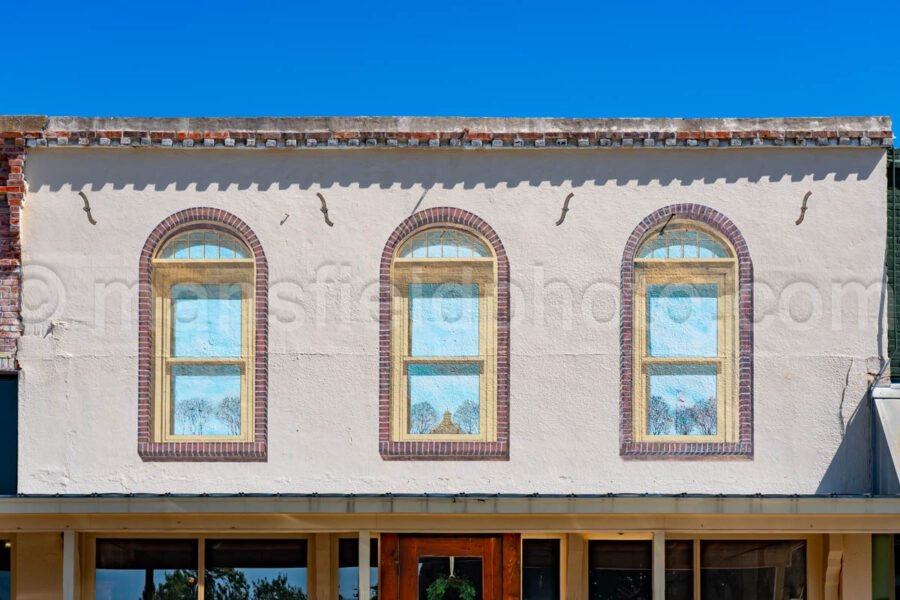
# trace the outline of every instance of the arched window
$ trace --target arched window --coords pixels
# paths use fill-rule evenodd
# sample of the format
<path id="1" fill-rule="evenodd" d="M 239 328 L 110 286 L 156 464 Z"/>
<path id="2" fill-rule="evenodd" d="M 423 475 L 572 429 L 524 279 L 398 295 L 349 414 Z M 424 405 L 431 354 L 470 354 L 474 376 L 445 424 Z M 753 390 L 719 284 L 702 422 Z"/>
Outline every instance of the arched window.
<path id="1" fill-rule="evenodd" d="M 508 273 L 504 252 L 502 258 L 503 284 L 498 286 L 498 239 L 483 222 L 465 224 L 465 219 L 449 216 L 444 220 L 434 219 L 397 236 L 389 256 L 389 356 L 385 365 L 388 393 L 389 422 L 382 440 L 383 456 L 467 456 L 473 459 L 507 456 L 508 416 L 508 353 L 504 347 L 508 340 Z M 502 391 L 498 392 L 498 342 L 503 331 Z M 502 310 L 502 325 L 497 313 Z"/>
<path id="2" fill-rule="evenodd" d="M 210 439 L 228 439 L 246 441 L 252 438 L 253 424 L 252 398 L 254 263 L 246 246 L 232 235 L 200 226 L 180 234 L 164 245 L 153 261 L 155 373 L 157 408 L 154 421 L 155 437 L 162 442 Z"/>
<path id="3" fill-rule="evenodd" d="M 140 452 L 145 459 L 210 459 L 259 460 L 265 458 L 265 343 L 265 319 L 258 319 L 258 310 L 265 309 L 265 290 L 257 290 L 260 283 L 265 286 L 265 258 L 249 227 L 215 209 L 196 209 L 192 217 L 179 213 L 184 219 L 166 232 L 166 220 L 150 239 L 144 254 L 149 263 L 149 289 L 142 288 L 142 335 L 149 332 L 150 366 L 149 386 L 141 385 Z M 149 315 L 144 312 L 144 292 L 148 292 Z M 208 219 L 196 218 L 208 210 Z M 145 401 L 150 415 L 143 415 Z"/>
<path id="4" fill-rule="evenodd" d="M 631 309 L 631 348 L 623 348 L 623 360 L 631 366 L 623 371 L 623 392 L 631 397 L 623 399 L 623 450 L 625 454 L 655 453 L 668 454 L 749 453 L 749 393 L 741 399 L 750 371 L 742 372 L 742 348 L 749 357 L 749 319 L 743 319 L 741 309 L 748 292 L 740 286 L 748 282 L 748 273 L 739 273 L 740 260 L 734 242 L 714 225 L 691 217 L 690 210 L 677 210 L 636 232 L 628 272 L 623 271 L 623 313 Z M 739 236 L 735 227 L 729 224 L 729 231 Z M 623 330 L 629 321 L 623 316 Z M 747 249 L 740 237 L 741 250 Z M 744 267 L 749 270 L 749 256 Z"/>

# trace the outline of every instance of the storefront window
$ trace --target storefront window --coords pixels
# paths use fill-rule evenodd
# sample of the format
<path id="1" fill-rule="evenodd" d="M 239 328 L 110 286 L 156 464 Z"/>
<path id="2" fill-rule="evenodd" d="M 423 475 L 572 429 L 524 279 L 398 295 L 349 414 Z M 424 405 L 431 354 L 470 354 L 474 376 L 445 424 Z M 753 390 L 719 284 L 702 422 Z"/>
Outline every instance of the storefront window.
<path id="1" fill-rule="evenodd" d="M 228 540 L 207 540 L 205 548 L 205 600 L 231 600 L 239 598 L 276 598 L 280 600 L 306 600 L 308 591 L 307 582 L 307 549 L 305 540 L 259 540 L 232 539 Z"/>
<path id="2" fill-rule="evenodd" d="M 755 600 L 759 598 L 798 599 L 806 598 L 806 542 L 801 540 L 761 540 L 757 541 L 702 541 L 700 550 L 701 576 L 701 597 L 705 599 L 726 598 L 733 600 Z"/>
<path id="3" fill-rule="evenodd" d="M 96 555 L 95 600 L 188 600 L 196 598 L 198 559 L 196 541 L 180 539 L 162 540 L 97 539 Z"/>
<path id="4" fill-rule="evenodd" d="M 338 592 L 339 600 L 372 600 L 377 599 L 378 585 L 378 540 L 374 538 L 370 540 L 370 559 L 369 563 L 370 587 L 368 598 L 364 595 L 360 598 L 358 587 L 359 579 L 359 540 L 355 538 L 343 538 L 339 540 L 338 557 Z"/>
<path id="5" fill-rule="evenodd" d="M 665 594 L 666 600 L 692 600 L 694 580 L 693 541 L 666 541 L 665 546 Z"/>
<path id="6" fill-rule="evenodd" d="M 596 540 L 589 542 L 589 600 L 610 600 L 651 598 L 652 590 L 652 541 L 616 541 Z"/>
<path id="7" fill-rule="evenodd" d="M 11 542 L 7 540 L 0 540 L 0 600 L 11 600 Z"/>
<path id="8" fill-rule="evenodd" d="M 560 600 L 560 539 L 524 539 L 522 543 L 522 578 L 523 600 Z"/>

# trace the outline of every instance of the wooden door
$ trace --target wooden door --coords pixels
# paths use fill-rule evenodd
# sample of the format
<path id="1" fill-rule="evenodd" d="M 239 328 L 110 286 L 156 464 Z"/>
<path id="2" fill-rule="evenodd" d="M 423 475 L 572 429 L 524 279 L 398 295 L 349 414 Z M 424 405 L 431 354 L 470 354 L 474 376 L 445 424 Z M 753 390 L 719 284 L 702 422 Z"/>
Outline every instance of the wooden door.
<path id="1" fill-rule="evenodd" d="M 395 534 L 381 534 L 381 564 L 379 600 L 427 600 L 429 588 L 433 585 L 441 586 L 449 583 L 451 587 L 446 596 L 448 600 L 457 596 L 451 591 L 463 585 L 474 587 L 477 593 L 476 600 L 519 600 L 520 580 L 520 536 L 516 534 L 488 536 L 399 536 Z"/>

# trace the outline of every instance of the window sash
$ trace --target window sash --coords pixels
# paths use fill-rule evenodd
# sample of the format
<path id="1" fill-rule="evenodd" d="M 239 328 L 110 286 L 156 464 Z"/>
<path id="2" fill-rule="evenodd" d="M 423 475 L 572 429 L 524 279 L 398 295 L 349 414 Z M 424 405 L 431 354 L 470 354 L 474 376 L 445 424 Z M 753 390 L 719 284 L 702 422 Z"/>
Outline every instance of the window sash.
<path id="1" fill-rule="evenodd" d="M 398 259 L 394 262 L 392 278 L 392 383 L 391 438 L 396 441 L 496 441 L 496 275 L 494 259 Z M 409 285 L 421 283 L 448 284 L 478 284 L 479 324 L 478 356 L 450 356 L 411 356 L 411 335 Z M 480 364 L 479 434 L 413 434 L 409 432 L 410 406 L 408 369 L 411 364 L 448 364 Z"/>
<path id="2" fill-rule="evenodd" d="M 153 377 L 153 439 L 158 442 L 190 442 L 194 441 L 247 442 L 254 440 L 255 405 L 254 398 L 255 332 L 255 264 L 251 261 L 233 261 L 180 261 L 154 262 L 152 282 L 154 318 L 153 341 L 154 370 Z M 173 356 L 174 338 L 172 287 L 176 285 L 216 285 L 239 285 L 241 289 L 241 357 L 215 357 L 189 358 Z M 174 425 L 173 366 L 240 366 L 241 420 L 241 433 L 237 435 L 176 435 Z"/>
<path id="3" fill-rule="evenodd" d="M 738 327 L 736 292 L 736 262 L 732 259 L 698 260 L 653 259 L 635 262 L 635 285 L 633 305 L 633 372 L 632 433 L 634 442 L 735 442 L 739 431 L 739 413 L 737 399 Z M 647 293 L 650 285 L 717 285 L 717 356 L 703 357 L 654 357 L 649 354 L 649 334 L 650 330 Z M 650 435 L 648 426 L 650 383 L 649 371 L 655 366 L 696 366 L 708 365 L 716 367 L 716 408 L 717 426 L 715 435 Z"/>

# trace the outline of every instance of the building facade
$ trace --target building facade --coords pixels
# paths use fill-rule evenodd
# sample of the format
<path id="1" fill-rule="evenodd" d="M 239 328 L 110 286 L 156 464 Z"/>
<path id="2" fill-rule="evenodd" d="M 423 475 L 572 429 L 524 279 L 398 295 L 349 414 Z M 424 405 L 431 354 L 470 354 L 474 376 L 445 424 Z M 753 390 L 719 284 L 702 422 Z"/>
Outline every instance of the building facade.
<path id="1" fill-rule="evenodd" d="M 0 501 L 0 521 L 10 593 L 19 598 L 308 598 L 596 600 L 610 598 L 893 598 L 894 533 L 900 533 L 888 408 L 876 416 L 872 391 L 891 407 L 892 280 L 888 280 L 891 125 L 888 118 L 630 120 L 362 118 L 346 119 L 107 119 L 4 117 L 0 351 L 15 402 L 14 490 Z"/>

